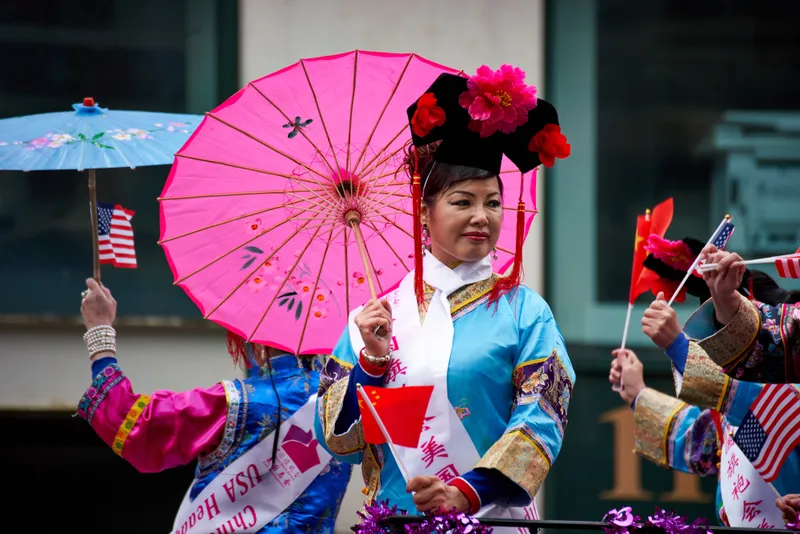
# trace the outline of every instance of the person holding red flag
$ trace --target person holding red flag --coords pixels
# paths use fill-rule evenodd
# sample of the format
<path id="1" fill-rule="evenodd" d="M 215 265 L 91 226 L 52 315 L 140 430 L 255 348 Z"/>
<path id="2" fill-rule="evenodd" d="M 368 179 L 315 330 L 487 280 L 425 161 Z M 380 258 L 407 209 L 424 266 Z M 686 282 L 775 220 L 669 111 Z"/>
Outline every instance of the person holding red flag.
<path id="1" fill-rule="evenodd" d="M 496 72 L 484 66 L 471 78 L 442 74 L 408 111 L 413 143 L 406 162 L 417 214 L 415 268 L 381 301 L 372 300 L 352 313 L 346 330 L 324 369 L 318 400 L 317 435 L 334 457 L 362 465 L 368 503 L 384 500 L 410 512 L 434 513 L 453 509 L 482 517 L 538 518 L 533 499 L 561 450 L 575 375 L 561 334 L 549 306 L 537 293 L 519 283 L 524 225 L 517 224 L 517 247 L 513 267 L 507 276 L 492 274 L 491 256 L 503 222 L 503 184 L 499 174 L 504 154 L 523 174 L 570 154 L 553 105 L 535 97 L 535 88 L 525 85 L 522 70 L 506 65 Z M 370 431 L 371 422 L 359 410 L 359 384 L 372 403 L 371 391 L 381 396 L 373 407 L 378 414 L 384 401 L 405 397 L 409 403 L 425 403 L 425 391 L 411 387 L 433 386 L 423 419 L 415 418 L 413 429 L 402 414 L 379 413 L 390 442 Z M 385 338 L 374 335 L 379 326 L 388 332 Z M 517 529 L 494 529 L 499 533 Z"/>

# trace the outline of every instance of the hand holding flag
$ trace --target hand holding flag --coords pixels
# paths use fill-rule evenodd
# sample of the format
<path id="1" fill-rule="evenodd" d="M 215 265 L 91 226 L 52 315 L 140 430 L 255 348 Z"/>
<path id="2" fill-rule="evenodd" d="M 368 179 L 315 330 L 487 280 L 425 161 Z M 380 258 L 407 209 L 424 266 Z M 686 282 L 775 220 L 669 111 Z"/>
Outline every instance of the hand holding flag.
<path id="1" fill-rule="evenodd" d="M 707 247 L 714 245 L 718 250 L 723 250 L 734 231 L 734 226 L 731 222 L 733 216 L 726 214 L 722 221 L 704 247 L 704 252 Z M 691 266 L 687 271 L 685 276 L 673 294 L 668 303 L 671 306 L 688 280 L 693 274 L 698 266 L 704 261 L 704 253 L 700 253 L 695 259 Z"/>

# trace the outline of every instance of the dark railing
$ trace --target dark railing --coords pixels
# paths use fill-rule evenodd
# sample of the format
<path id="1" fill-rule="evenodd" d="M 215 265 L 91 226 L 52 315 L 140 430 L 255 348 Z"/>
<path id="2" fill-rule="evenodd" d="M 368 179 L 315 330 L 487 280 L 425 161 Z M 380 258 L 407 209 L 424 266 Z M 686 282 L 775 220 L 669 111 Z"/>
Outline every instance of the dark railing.
<path id="1" fill-rule="evenodd" d="M 547 520 L 523 520 L 480 518 L 479 522 L 483 525 L 494 527 L 509 527 L 521 529 L 527 529 L 530 533 L 535 534 L 541 529 L 589 531 L 601 531 L 610 525 L 604 522 Z M 398 534 L 403 533 L 403 525 L 423 522 L 428 518 L 421 516 L 409 516 L 405 515 L 388 517 L 380 522 Z M 715 533 L 720 532 L 753 533 L 755 529 L 749 528 L 739 528 L 710 525 L 708 529 Z M 792 534 L 798 534 L 794 531 L 782 529 L 770 529 L 769 533 Z"/>

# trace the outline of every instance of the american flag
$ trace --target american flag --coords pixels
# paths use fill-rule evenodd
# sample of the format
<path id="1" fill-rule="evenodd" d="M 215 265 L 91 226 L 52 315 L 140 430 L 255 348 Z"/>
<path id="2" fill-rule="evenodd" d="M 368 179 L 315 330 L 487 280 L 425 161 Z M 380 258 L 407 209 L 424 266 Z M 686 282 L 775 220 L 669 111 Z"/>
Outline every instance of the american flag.
<path id="1" fill-rule="evenodd" d="M 726 222 L 715 236 L 711 242 L 718 250 L 724 250 L 727 243 L 734 232 L 735 228 L 734 224 L 731 222 Z M 700 267 L 707 262 L 704 260 L 699 261 L 694 273 L 702 277 L 703 273 L 700 269 Z"/>
<path id="2" fill-rule="evenodd" d="M 800 392 L 791 384 L 770 384 L 764 386 L 745 416 L 733 439 L 764 480 L 769 483 L 776 479 L 784 462 L 800 442 Z"/>
<path id="3" fill-rule="evenodd" d="M 135 212 L 118 204 L 114 205 L 98 203 L 98 232 L 99 254 L 100 264 L 111 264 L 116 267 L 127 268 L 136 268 L 137 264 L 134 247 L 134 237 L 131 220 Z"/>
<path id="4" fill-rule="evenodd" d="M 724 250 L 725 247 L 728 241 L 733 234 L 735 229 L 733 222 L 726 222 L 717 234 L 711 243 L 719 250 Z"/>
<path id="5" fill-rule="evenodd" d="M 774 262 L 779 276 L 783 278 L 800 278 L 800 249 L 798 249 L 797 253 L 788 257 L 779 259 Z"/>

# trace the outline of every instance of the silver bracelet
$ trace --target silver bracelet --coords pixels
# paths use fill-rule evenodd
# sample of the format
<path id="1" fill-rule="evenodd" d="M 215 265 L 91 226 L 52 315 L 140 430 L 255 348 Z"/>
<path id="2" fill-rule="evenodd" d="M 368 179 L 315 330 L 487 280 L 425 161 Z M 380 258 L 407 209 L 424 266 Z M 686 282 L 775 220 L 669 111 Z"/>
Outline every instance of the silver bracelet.
<path id="1" fill-rule="evenodd" d="M 110 352 L 116 355 L 116 332 L 114 328 L 108 325 L 101 325 L 90 328 L 83 336 L 83 339 L 86 345 L 91 358 L 100 353 L 105 352 Z"/>
<path id="2" fill-rule="evenodd" d="M 391 347 L 388 352 L 385 356 L 381 357 L 372 356 L 365 351 L 363 354 L 365 358 L 369 363 L 378 367 L 383 367 L 387 365 L 391 359 L 393 354 Z"/>

